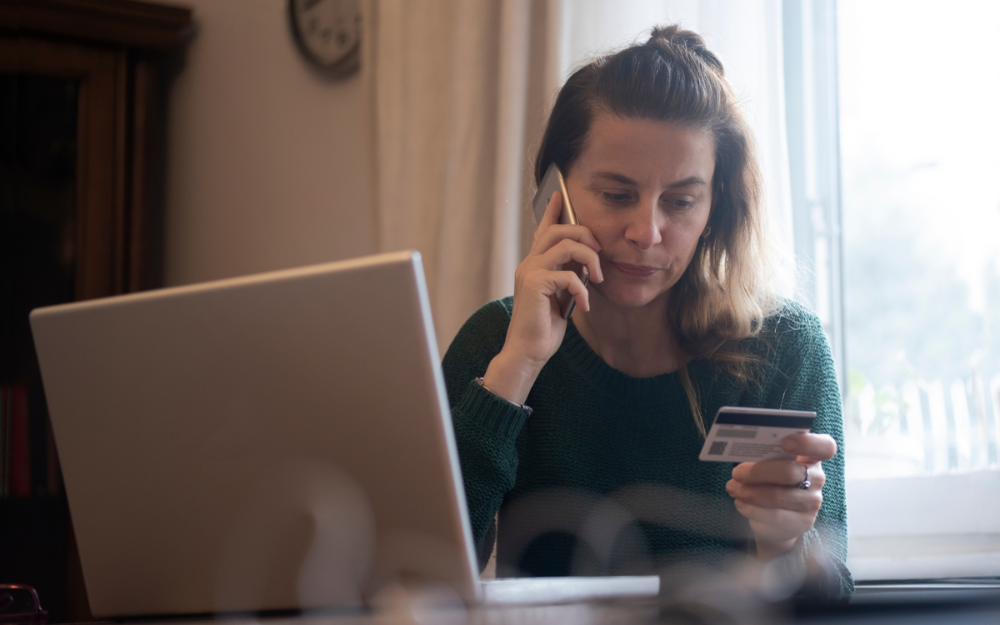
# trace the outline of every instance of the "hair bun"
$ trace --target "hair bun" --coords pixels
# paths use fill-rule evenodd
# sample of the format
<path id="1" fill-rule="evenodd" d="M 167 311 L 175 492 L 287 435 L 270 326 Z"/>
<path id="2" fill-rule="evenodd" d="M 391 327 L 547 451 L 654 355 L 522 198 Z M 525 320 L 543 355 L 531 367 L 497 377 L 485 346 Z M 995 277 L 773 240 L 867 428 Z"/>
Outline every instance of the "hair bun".
<path id="1" fill-rule="evenodd" d="M 720 58 L 708 49 L 702 36 L 695 32 L 682 29 L 678 23 L 665 26 L 657 26 L 652 29 L 650 38 L 645 45 L 659 47 L 672 46 L 681 47 L 693 53 L 720 75 L 724 77 L 724 69 Z"/>

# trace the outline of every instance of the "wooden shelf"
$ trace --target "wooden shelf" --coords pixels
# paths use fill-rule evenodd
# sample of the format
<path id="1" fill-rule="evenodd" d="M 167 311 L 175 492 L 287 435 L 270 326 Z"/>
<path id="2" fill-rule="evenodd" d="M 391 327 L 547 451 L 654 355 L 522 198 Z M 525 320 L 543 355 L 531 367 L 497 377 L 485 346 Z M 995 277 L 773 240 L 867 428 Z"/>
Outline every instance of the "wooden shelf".
<path id="1" fill-rule="evenodd" d="M 139 49 L 167 51 L 174 49 L 193 32 L 191 10 L 183 6 L 145 3 L 128 0 L 1 0 L 0 5 L 0 29 L 19 32 L 25 35 L 40 35 L 46 37 L 67 37 L 102 44 L 118 44 Z"/>

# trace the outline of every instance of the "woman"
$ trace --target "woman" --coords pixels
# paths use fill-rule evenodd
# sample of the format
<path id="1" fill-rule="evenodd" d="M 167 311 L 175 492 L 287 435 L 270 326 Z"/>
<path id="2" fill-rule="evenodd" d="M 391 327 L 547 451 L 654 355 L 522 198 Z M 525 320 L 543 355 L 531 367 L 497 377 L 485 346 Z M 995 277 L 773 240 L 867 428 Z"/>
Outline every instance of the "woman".
<path id="1" fill-rule="evenodd" d="M 650 40 L 584 66 L 569 79 L 556 100 L 536 162 L 536 182 L 553 162 L 565 173 L 568 191 L 581 225 L 560 225 L 561 196 L 552 195 L 530 251 L 517 270 L 513 297 L 487 304 L 466 323 L 446 354 L 444 364 L 475 542 L 484 567 L 496 539 L 499 575 L 605 574 L 658 571 L 678 562 L 715 563 L 736 551 L 801 563 L 824 554 L 834 561 L 841 594 L 850 594 L 854 585 L 845 566 L 846 536 L 840 398 L 830 350 L 818 319 L 800 306 L 770 294 L 760 177 L 748 132 L 718 60 L 697 34 L 673 26 L 654 30 Z M 782 447 L 798 459 L 733 465 L 698 461 L 707 425 L 724 404 L 817 411 L 813 432 L 787 438 Z M 561 318 L 555 292 L 568 289 L 578 305 L 569 321 Z M 591 277 L 589 288 L 564 264 L 586 265 Z"/>

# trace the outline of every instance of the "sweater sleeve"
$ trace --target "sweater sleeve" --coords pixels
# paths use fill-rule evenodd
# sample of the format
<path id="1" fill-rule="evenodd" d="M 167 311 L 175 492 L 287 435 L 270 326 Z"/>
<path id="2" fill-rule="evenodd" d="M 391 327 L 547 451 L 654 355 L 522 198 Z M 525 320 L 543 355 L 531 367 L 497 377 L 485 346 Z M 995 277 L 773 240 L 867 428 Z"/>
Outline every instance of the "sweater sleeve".
<path id="1" fill-rule="evenodd" d="M 495 518 L 504 497 L 514 486 L 518 462 L 515 441 L 527 418 L 524 411 L 484 390 L 474 379 L 484 374 L 490 362 L 503 346 L 510 317 L 510 299 L 492 302 L 483 307 L 468 320 L 451 344 L 443 360 L 443 370 L 448 393 L 468 508 L 480 569 L 484 569 L 491 554 L 496 531 Z"/>
<path id="2" fill-rule="evenodd" d="M 820 321 L 815 315 L 797 304 L 788 304 L 775 324 L 771 340 L 776 367 L 772 371 L 773 378 L 766 387 L 763 405 L 786 409 L 815 411 L 818 415 L 811 432 L 829 434 L 837 443 L 837 455 L 822 463 L 826 478 L 823 490 L 824 499 L 813 528 L 803 536 L 789 563 L 799 570 L 807 570 L 821 578 L 812 582 L 822 585 L 821 589 L 811 588 L 809 592 L 824 595 L 828 599 L 846 600 L 854 591 L 854 582 L 846 563 L 848 544 L 845 486 L 842 402 L 831 350 Z"/>

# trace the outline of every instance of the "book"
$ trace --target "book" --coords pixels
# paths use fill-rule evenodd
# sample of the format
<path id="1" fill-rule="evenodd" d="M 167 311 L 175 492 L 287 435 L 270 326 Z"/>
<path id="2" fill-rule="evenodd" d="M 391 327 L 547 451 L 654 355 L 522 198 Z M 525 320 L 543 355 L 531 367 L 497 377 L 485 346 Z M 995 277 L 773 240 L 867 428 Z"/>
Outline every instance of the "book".
<path id="1" fill-rule="evenodd" d="M 3 447 L 4 451 L 4 497 L 32 497 L 30 430 L 27 389 L 20 386 L 7 386 L 2 388 L 3 421 L 3 429 L 6 434 Z"/>

